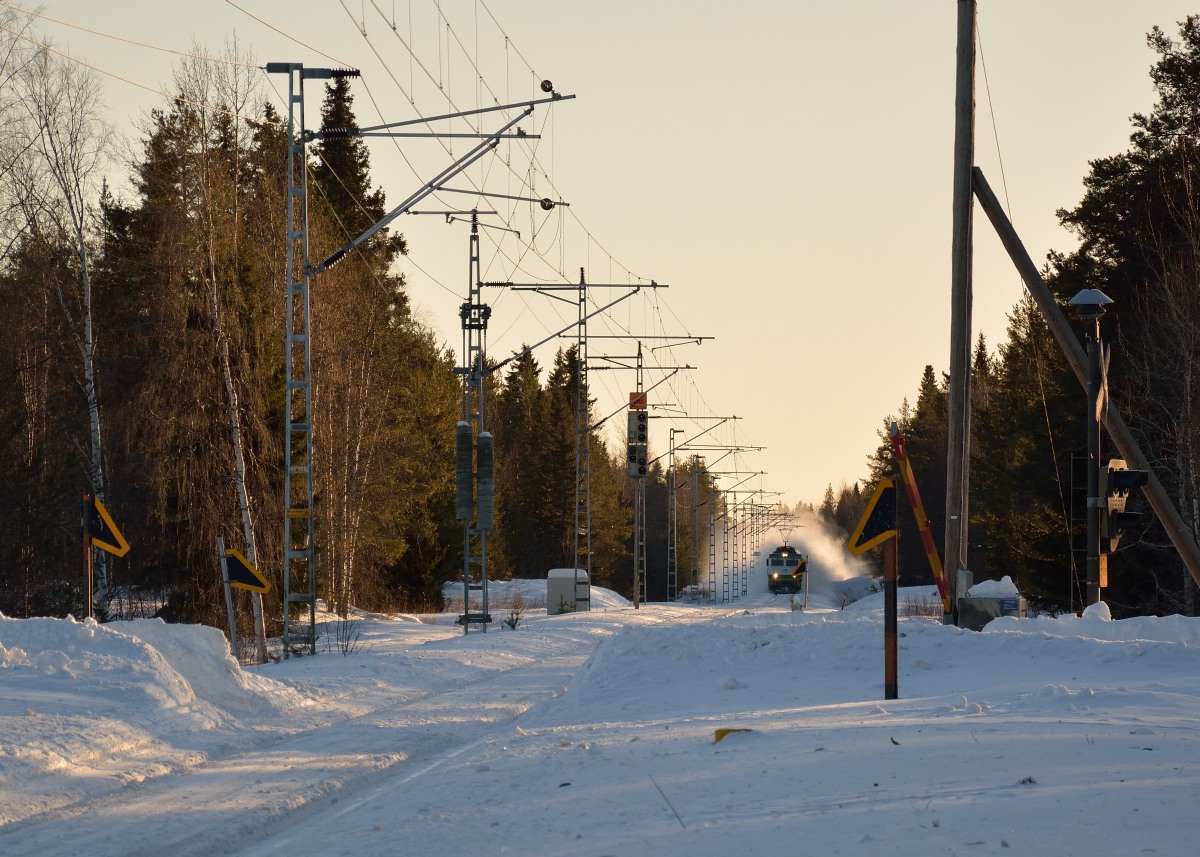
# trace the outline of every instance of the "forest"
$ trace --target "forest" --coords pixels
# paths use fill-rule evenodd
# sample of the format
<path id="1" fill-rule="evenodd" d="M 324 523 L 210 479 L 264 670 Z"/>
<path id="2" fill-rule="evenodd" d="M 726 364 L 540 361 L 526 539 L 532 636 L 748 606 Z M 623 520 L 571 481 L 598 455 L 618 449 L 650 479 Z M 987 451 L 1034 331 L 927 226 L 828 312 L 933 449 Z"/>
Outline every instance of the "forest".
<path id="1" fill-rule="evenodd" d="M 174 98 L 145 115 L 133 156 L 124 162 L 103 119 L 101 87 L 94 73 L 7 33 L 30 25 L 9 8 L 0 47 L 0 295 L 7 322 L 0 348 L 0 512 L 9 542 L 0 571 L 0 612 L 12 616 L 146 615 L 223 626 L 224 603 L 216 539 L 243 550 L 276 586 L 264 599 L 268 626 L 279 618 L 278 587 L 282 566 L 286 184 L 286 125 L 263 94 L 253 62 L 232 45 L 223 64 L 183 58 L 176 67 Z M 440 610 L 442 583 L 462 575 L 462 524 L 455 518 L 454 440 L 463 400 L 456 355 L 413 314 L 396 262 L 408 250 L 403 234 L 382 230 L 313 287 L 312 402 L 318 593 L 334 610 Z M 1091 162 L 1084 198 L 1058 216 L 1079 240 L 1078 248 L 1046 259 L 1044 275 L 1062 303 L 1081 288 L 1099 288 L 1116 301 L 1103 326 L 1113 352 L 1109 388 L 1193 533 L 1200 532 L 1200 79 L 1200 19 L 1188 18 L 1176 35 L 1151 31 L 1157 101 L 1150 114 L 1133 116 L 1129 150 Z M 1038 608 L 1078 611 L 1081 601 L 1085 399 L 1031 300 L 1013 306 L 1004 342 L 977 342 L 973 369 L 970 562 L 978 578 L 1010 574 Z M 525 353 L 493 374 L 486 401 L 496 448 L 496 521 L 488 545 L 491 577 L 536 577 L 574 562 L 575 403 L 581 368 L 574 348 Z M 875 480 L 895 470 L 885 427 L 895 420 L 905 436 L 939 546 L 945 497 L 946 378 L 929 363 L 914 396 L 881 420 L 880 447 L 867 458 L 863 477 L 829 489 L 814 511 L 845 532 L 851 531 Z M 327 137 L 311 147 L 308 218 L 312 258 L 324 258 L 387 211 L 360 137 Z M 1191 579 L 1148 513 L 1112 559 L 1106 599 L 1118 615 L 1196 612 Z M 623 450 L 611 450 L 597 429 L 589 437 L 593 582 L 633 594 L 633 493 Z M 727 507 L 701 460 L 685 457 L 676 464 L 680 588 L 696 563 L 699 502 L 723 515 Z M 665 598 L 668 476 L 661 456 L 646 477 L 648 595 Z M 81 550 L 83 495 L 99 496 L 135 548 L 122 558 L 99 554 L 90 588 Z M 343 77 L 324 88 L 321 128 L 356 127 L 351 84 Z M 915 526 L 901 526 L 901 576 L 909 584 L 930 579 Z M 251 623 L 249 597 L 240 597 L 238 623 Z M 118 173 L 131 192 L 112 191 Z"/>

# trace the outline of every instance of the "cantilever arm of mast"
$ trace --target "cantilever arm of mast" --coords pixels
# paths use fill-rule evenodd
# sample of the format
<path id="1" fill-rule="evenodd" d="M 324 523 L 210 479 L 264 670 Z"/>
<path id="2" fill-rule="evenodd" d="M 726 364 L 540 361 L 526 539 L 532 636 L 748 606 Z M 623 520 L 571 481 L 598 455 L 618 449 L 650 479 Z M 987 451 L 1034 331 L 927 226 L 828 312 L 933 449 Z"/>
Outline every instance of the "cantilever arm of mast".
<path id="1" fill-rule="evenodd" d="M 664 344 L 647 348 L 652 352 L 660 349 L 692 344 L 701 345 L 704 340 L 710 340 L 716 338 L 711 336 L 673 335 L 654 335 L 646 336 L 634 334 L 605 334 L 603 335 L 588 336 L 592 339 L 612 339 L 644 341 L 663 340 L 672 340 Z"/>
<path id="2" fill-rule="evenodd" d="M 467 223 L 480 228 L 486 228 L 514 234 L 520 237 L 520 231 L 511 228 L 494 224 L 489 224 L 481 222 L 477 220 L 469 220 L 463 217 L 457 216 L 466 212 L 443 212 L 446 216 L 446 220 L 447 224 L 456 222 Z M 483 214 L 494 214 L 497 212 L 484 212 L 480 211 L 474 213 Z M 416 214 L 420 212 L 412 212 Z"/>
<path id="3" fill-rule="evenodd" d="M 690 452 L 703 451 L 726 451 L 724 455 L 717 459 L 713 464 L 717 463 L 728 455 L 733 453 L 762 451 L 766 447 L 724 446 L 694 446 L 685 444 L 675 448 L 675 452 L 679 452 L 686 451 Z M 664 452 L 651 461 L 655 461 L 665 456 Z"/>
<path id="4" fill-rule="evenodd" d="M 756 496 L 762 493 L 761 489 L 744 489 L 738 490 L 735 488 L 724 491 L 725 494 L 739 495 Z M 759 476 L 766 475 L 766 471 L 757 471 L 748 475 L 747 477 L 736 484 L 740 485 L 754 476 Z M 737 501 L 740 503 L 744 501 Z"/>
<path id="5" fill-rule="evenodd" d="M 644 286 L 638 286 L 607 304 L 586 315 L 583 319 L 572 322 L 563 328 L 548 336 L 533 345 L 528 346 L 487 370 L 489 374 L 498 370 L 509 363 L 526 355 L 536 348 L 578 326 L 580 321 L 585 321 L 605 311 L 621 301 L 638 293 Z M 485 285 L 512 285 L 505 283 L 485 283 Z M 578 286 L 571 286 L 572 289 L 578 289 Z"/>
<path id="6" fill-rule="evenodd" d="M 767 447 L 759 446 L 725 445 L 701 446 L 695 446 L 687 444 L 681 447 L 677 447 L 677 451 L 684 448 L 688 451 L 714 451 L 727 450 L 731 452 L 756 452 L 765 450 Z"/>
<path id="7" fill-rule="evenodd" d="M 560 95 L 556 93 L 550 97 L 453 113 L 358 128 L 337 128 L 311 132 L 312 139 L 339 137 L 378 136 L 386 136 L 383 132 L 389 129 L 421 124 L 444 120 L 519 108 L 525 108 L 521 118 L 530 114 L 534 106 L 550 102 L 574 99 L 576 95 Z M 445 136 L 483 136 L 481 135 L 445 135 L 434 132 L 427 135 L 436 137 Z M 516 134 L 527 139 L 540 139 L 537 135 Z"/>
<path id="8" fill-rule="evenodd" d="M 383 137 L 409 139 L 417 138 L 440 139 L 475 139 L 486 138 L 494 136 L 498 139 L 541 140 L 541 134 L 528 134 L 519 129 L 514 133 L 509 133 L 494 135 L 478 132 L 471 133 L 463 132 L 370 132 L 355 134 L 335 134 L 325 133 L 325 137 Z"/>
<path id="9" fill-rule="evenodd" d="M 546 198 L 537 198 L 464 189 L 441 186 L 436 190 L 444 192 L 467 194 L 480 197 L 504 199 L 517 201 L 541 203 L 546 210 L 556 206 L 569 207 L 569 203 L 562 201 L 551 201 Z"/>
<path id="10" fill-rule="evenodd" d="M 627 406 L 623 405 L 617 409 L 588 427 L 589 431 L 597 429 L 610 419 L 623 411 L 628 410 Z M 680 371 L 678 368 L 673 371 L 645 390 L 643 394 L 648 393 L 654 389 L 667 381 Z M 618 368 L 616 367 L 594 367 L 597 368 Z M 681 367 L 690 369 L 695 367 Z M 657 458 L 650 461 L 657 461 Z"/>
<path id="11" fill-rule="evenodd" d="M 630 284 L 604 283 L 554 284 L 522 283 L 507 283 L 485 283 L 484 285 L 504 286 L 516 291 L 532 291 L 568 303 L 575 304 L 574 299 L 557 296 L 554 292 L 565 291 L 577 292 L 581 287 L 592 288 L 630 288 Z M 623 296 L 618 301 L 630 296 L 643 288 L 667 288 L 667 284 L 660 284 L 652 280 L 649 284 L 642 284 L 635 287 L 633 292 Z"/>
<path id="12" fill-rule="evenodd" d="M 688 441 L 676 448 L 677 452 L 686 449 L 695 449 L 693 442 L 718 428 L 726 422 L 739 419 L 736 415 L 732 416 L 718 418 L 718 422 L 696 435 Z"/>
<path id="13" fill-rule="evenodd" d="M 497 145 L 502 134 L 533 111 L 530 106 L 526 111 L 481 142 L 467 153 L 447 167 L 433 179 L 356 238 L 334 252 L 327 259 L 310 269 L 310 274 L 321 273 L 334 265 L 348 253 L 358 247 L 400 215 L 410 210 L 415 205 L 435 192 L 441 184 L 463 171 Z"/>
<path id="14" fill-rule="evenodd" d="M 733 490 L 756 476 L 760 476 L 765 475 L 765 471 L 758 471 L 750 473 L 727 489 L 718 489 L 725 495 L 744 493 L 754 493 L 752 492 L 740 492 Z M 715 474 L 719 477 L 725 474 Z M 728 509 L 728 504 L 726 504 L 726 512 Z"/>
<path id="15" fill-rule="evenodd" d="M 732 490 L 754 476 L 760 476 L 765 474 L 765 471 L 759 471 L 748 475 L 729 489 L 721 489 L 717 486 L 716 490 L 723 496 L 727 494 L 750 493 L 757 493 L 755 492 L 739 492 Z M 705 473 L 711 477 L 719 478 L 723 476 L 734 475 L 740 475 L 746 471 L 741 471 L 717 472 L 706 469 Z M 699 504 L 695 508 L 701 508 L 715 498 L 716 492 L 710 498 Z M 717 516 L 717 520 L 722 519 L 727 511 L 728 503 L 725 503 L 726 509 L 721 514 Z M 731 449 L 730 451 L 717 460 L 717 462 L 733 452 Z"/>
<path id="16" fill-rule="evenodd" d="M 620 361 L 631 361 L 637 359 L 637 355 L 595 355 L 589 359 L 608 361 L 609 365 L 597 365 L 589 367 L 591 371 L 612 370 L 621 369 L 634 370 L 638 367 Z M 655 365 L 647 368 L 663 371 L 670 370 L 693 370 L 698 368 L 689 364 L 679 366 L 669 366 Z"/>

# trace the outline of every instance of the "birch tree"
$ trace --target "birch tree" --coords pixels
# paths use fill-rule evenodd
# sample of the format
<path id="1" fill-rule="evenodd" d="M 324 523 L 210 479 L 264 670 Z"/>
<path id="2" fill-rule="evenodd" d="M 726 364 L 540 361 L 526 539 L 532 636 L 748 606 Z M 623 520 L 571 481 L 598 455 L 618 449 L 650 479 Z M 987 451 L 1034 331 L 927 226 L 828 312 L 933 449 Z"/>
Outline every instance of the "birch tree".
<path id="1" fill-rule="evenodd" d="M 241 415 L 230 355 L 230 342 L 222 309 L 222 291 L 238 291 L 239 284 L 229 280 L 237 277 L 243 268 L 240 243 L 242 208 L 242 152 L 250 146 L 249 131 L 241 117 L 249 111 L 259 91 L 249 78 L 253 67 L 249 57 L 240 53 L 236 40 L 232 41 L 217 62 L 201 59 L 204 50 L 194 45 L 192 57 L 183 61 L 175 79 L 181 95 L 197 104 L 213 106 L 195 113 L 196 126 L 194 170 L 198 207 L 195 215 L 202 248 L 202 263 L 198 272 L 207 293 L 212 330 L 228 411 L 234 489 L 249 562 L 257 566 L 257 544 L 247 480 Z M 267 661 L 265 626 L 261 593 L 250 593 L 258 663 Z"/>
<path id="2" fill-rule="evenodd" d="M 29 238 L 52 252 L 65 252 L 64 264 L 49 266 L 51 297 L 64 316 L 75 355 L 76 380 L 86 413 L 86 432 L 78 443 L 91 493 L 104 501 L 107 491 L 99 382 L 96 369 L 97 341 L 93 273 L 98 204 L 101 196 L 112 130 L 102 119 L 101 89 L 98 78 L 91 70 L 60 58 L 43 45 L 21 64 L 12 78 L 12 96 L 25 121 L 13 125 L 13 145 L 20 154 L 12 168 L 17 180 L 19 204 Z M 101 619 L 108 616 L 110 585 L 106 556 L 100 555 L 95 566 L 95 583 L 91 607 Z"/>
<path id="3" fill-rule="evenodd" d="M 11 7 L 0 7 L 0 260 L 8 263 L 18 239 L 27 233 L 18 178 L 21 172 L 20 163 L 36 137 L 29 129 L 30 118 L 21 98 L 23 88 L 18 78 L 26 69 L 34 54 L 29 34 L 32 18 Z"/>

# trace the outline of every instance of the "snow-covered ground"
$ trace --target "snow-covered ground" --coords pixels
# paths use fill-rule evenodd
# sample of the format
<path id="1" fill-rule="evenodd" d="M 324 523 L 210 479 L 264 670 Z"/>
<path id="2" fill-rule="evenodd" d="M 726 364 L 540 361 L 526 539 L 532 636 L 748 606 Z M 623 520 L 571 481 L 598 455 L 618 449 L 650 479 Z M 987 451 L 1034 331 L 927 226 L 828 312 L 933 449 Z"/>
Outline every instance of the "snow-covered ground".
<path id="1" fill-rule="evenodd" d="M 1107 620 L 1102 609 L 1082 618 L 999 619 L 977 634 L 918 617 L 901 617 L 899 700 L 883 701 L 882 599 L 874 594 L 844 607 L 843 590 L 818 586 L 806 611 L 791 610 L 787 598 L 755 593 L 722 607 L 655 604 L 636 610 L 615 596 L 599 592 L 593 613 L 550 617 L 527 605 L 515 631 L 505 627 L 504 587 L 493 583 L 493 630 L 464 636 L 447 615 L 432 624 L 409 617 L 360 617 L 353 647 L 247 669 L 236 665 L 219 630 L 146 621 L 107 623 L 0 618 L 0 854 L 6 855 L 442 855 L 832 855 L 1193 855 L 1200 786 L 1200 619 Z M 901 591 L 901 605 L 937 602 L 925 591 Z M 525 605 L 537 601 L 537 586 L 526 584 Z"/>

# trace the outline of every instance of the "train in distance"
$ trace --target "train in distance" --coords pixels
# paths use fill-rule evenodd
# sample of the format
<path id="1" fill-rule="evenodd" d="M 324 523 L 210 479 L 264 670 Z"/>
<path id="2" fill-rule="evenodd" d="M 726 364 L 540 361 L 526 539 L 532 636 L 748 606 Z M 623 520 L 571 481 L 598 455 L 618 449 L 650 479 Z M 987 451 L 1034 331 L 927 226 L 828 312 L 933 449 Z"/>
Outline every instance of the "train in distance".
<path id="1" fill-rule="evenodd" d="M 801 591 L 807 568 L 808 558 L 803 556 L 794 548 L 785 544 L 771 551 L 767 559 L 768 585 L 770 593 L 779 594 L 786 593 L 795 594 Z"/>

